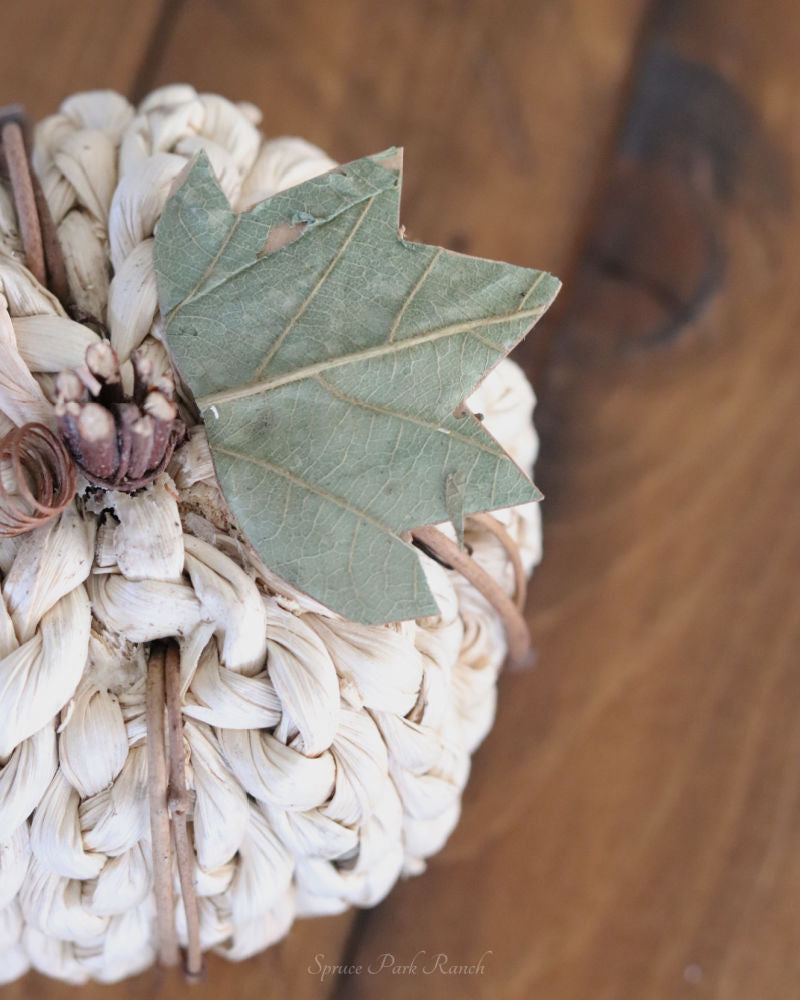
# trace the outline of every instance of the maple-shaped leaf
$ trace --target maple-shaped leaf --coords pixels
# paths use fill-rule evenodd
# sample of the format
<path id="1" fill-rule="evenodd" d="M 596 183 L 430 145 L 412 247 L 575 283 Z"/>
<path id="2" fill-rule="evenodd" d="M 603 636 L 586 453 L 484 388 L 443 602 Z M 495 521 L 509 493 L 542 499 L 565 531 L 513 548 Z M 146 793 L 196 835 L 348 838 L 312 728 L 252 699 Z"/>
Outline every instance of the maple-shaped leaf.
<path id="1" fill-rule="evenodd" d="M 294 586 L 356 622 L 377 623 L 423 616 L 437 612 L 415 548 L 399 536 L 413 528 L 448 520 L 453 508 L 453 482 L 464 514 L 538 500 L 538 490 L 473 416 L 459 406 L 488 372 L 517 343 L 552 301 L 560 283 L 545 273 L 465 256 L 404 240 L 399 231 L 400 153 L 391 150 L 357 161 L 278 194 L 240 215 L 232 211 L 202 153 L 167 204 L 157 230 L 155 253 L 160 303 L 169 348 L 203 415 L 219 482 L 239 525 L 268 567 Z"/>

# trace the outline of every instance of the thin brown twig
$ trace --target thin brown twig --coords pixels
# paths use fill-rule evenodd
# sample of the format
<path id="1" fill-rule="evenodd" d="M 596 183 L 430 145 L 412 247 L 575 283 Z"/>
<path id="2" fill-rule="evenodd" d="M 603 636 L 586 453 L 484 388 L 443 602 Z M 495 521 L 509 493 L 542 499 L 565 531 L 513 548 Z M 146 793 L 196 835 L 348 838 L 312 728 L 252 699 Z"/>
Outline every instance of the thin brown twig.
<path id="1" fill-rule="evenodd" d="M 36 173 L 31 169 L 30 174 L 37 210 L 47 275 L 47 285 L 73 319 L 77 318 L 70 289 L 65 259 L 55 224 L 42 188 Z"/>
<path id="2" fill-rule="evenodd" d="M 194 883 L 194 859 L 187 829 L 188 794 L 185 782 L 183 727 L 180 698 L 180 661 L 178 645 L 173 639 L 166 646 L 165 664 L 167 716 L 169 747 L 169 785 L 168 798 L 173 838 L 187 929 L 187 947 L 185 955 L 184 970 L 186 977 L 193 980 L 201 979 L 203 973 L 203 961 L 200 937 L 199 915 Z"/>
<path id="3" fill-rule="evenodd" d="M 17 121 L 6 121 L 1 128 L 2 144 L 14 198 L 27 266 L 39 283 L 45 286 L 47 281 L 41 230 L 35 195 L 31 177 L 31 171 L 22 128 Z"/>
<path id="4" fill-rule="evenodd" d="M 527 591 L 527 578 L 521 556 L 519 547 L 501 522 L 488 513 L 482 512 L 468 515 L 466 520 L 482 527 L 494 535 L 502 545 L 511 561 L 514 573 L 515 588 L 514 593 L 514 603 L 520 612 L 524 609 Z"/>
<path id="5" fill-rule="evenodd" d="M 23 146 L 22 152 L 17 141 L 16 153 L 12 152 L 19 169 L 16 180 L 6 159 L 16 206 L 20 220 L 21 234 L 29 268 L 35 273 L 38 280 L 52 291 L 73 318 L 77 318 L 71 296 L 66 266 L 56 227 L 40 182 L 31 164 L 31 147 L 32 125 L 22 105 L 14 104 L 0 108 L 0 137 L 7 125 L 13 124 L 20 130 Z M 24 226 L 27 222 L 33 241 L 41 244 L 44 277 L 30 265 L 31 256 Z M 29 185 L 33 196 L 33 211 L 30 202 L 30 193 L 26 196 L 22 193 Z M 25 200 L 24 212 L 20 210 L 20 198 Z M 16 137 L 10 134 L 13 146 Z M 38 260 L 38 253 L 33 256 Z"/>
<path id="6" fill-rule="evenodd" d="M 507 634 L 509 664 L 516 669 L 526 668 L 532 661 L 533 655 L 530 634 L 525 620 L 514 602 L 488 573 L 453 541 L 432 525 L 414 529 L 411 535 L 429 548 L 437 556 L 463 575 L 495 608 L 502 619 Z"/>
<path id="7" fill-rule="evenodd" d="M 170 830 L 168 809 L 164 711 L 165 699 L 165 651 L 162 644 L 154 644 L 150 652 L 147 674 L 146 703 L 148 779 L 154 884 L 159 960 L 163 966 L 176 966 L 180 956 L 174 920 L 174 898 L 171 867 Z"/>

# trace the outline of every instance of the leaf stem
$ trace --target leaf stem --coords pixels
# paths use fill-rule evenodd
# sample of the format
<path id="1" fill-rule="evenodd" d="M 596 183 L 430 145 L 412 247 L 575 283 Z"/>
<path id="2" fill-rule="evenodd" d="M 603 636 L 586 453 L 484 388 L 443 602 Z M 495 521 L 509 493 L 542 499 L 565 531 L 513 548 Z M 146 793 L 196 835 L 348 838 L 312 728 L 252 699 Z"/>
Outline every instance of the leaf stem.
<path id="1" fill-rule="evenodd" d="M 500 615 L 507 633 L 509 665 L 514 669 L 524 669 L 534 661 L 530 634 L 527 624 L 515 602 L 511 599 L 494 579 L 465 552 L 460 550 L 457 544 L 432 525 L 414 529 L 412 536 L 426 545 L 440 558 L 459 572 L 484 596 Z"/>
<path id="2" fill-rule="evenodd" d="M 478 525 L 493 534 L 502 545 L 510 559 L 513 567 L 515 583 L 514 602 L 520 612 L 524 609 L 527 590 L 527 578 L 521 556 L 519 547 L 503 525 L 497 518 L 486 512 L 467 515 L 467 521 Z"/>

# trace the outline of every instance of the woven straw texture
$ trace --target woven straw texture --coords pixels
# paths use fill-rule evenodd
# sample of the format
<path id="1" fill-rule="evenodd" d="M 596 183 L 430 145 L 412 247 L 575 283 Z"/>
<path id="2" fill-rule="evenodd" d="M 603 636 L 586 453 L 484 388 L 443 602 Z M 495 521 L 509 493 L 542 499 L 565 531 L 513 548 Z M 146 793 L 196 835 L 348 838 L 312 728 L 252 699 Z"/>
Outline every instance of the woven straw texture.
<path id="1" fill-rule="evenodd" d="M 419 874 L 456 825 L 472 752 L 491 727 L 506 636 L 495 610 L 458 574 L 421 555 L 440 614 L 424 620 L 367 628 L 332 614 L 249 561 L 227 520 L 201 426 L 195 428 L 154 485 L 135 495 L 84 489 L 60 517 L 26 534 L 0 542 L 0 981 L 11 981 L 31 967 L 73 983 L 117 980 L 146 968 L 157 955 L 147 786 L 145 686 L 147 643 L 171 635 L 180 641 L 185 766 L 202 946 L 241 960 L 286 935 L 295 917 L 377 904 L 401 875 Z M 170 367 L 161 340 L 153 260 L 154 231 L 174 180 L 197 150 L 205 150 L 233 207 L 240 209 L 330 168 L 334 161 L 299 138 L 264 139 L 255 108 L 177 85 L 154 92 L 137 108 L 110 91 L 75 95 L 36 128 L 34 162 L 64 249 L 72 295 L 83 314 L 103 321 L 129 381 L 131 352 L 140 347 L 161 371 Z M 12 197 L 0 186 L 0 434 L 34 419 L 54 428 L 54 374 L 80 364 L 98 336 L 92 323 L 76 323 L 26 269 Z M 518 367 L 504 360 L 469 403 L 522 468 L 531 469 L 537 445 L 532 423 L 533 394 Z M 465 535 L 477 561 L 511 594 L 515 580 L 507 553 L 494 535 L 473 522 Z M 528 573 L 540 557 L 540 523 L 536 504 L 496 513 L 518 545 Z M 187 929 L 176 875 L 175 922 L 183 939 Z M 14 489 L 10 469 L 0 465 L 4 486 Z"/>

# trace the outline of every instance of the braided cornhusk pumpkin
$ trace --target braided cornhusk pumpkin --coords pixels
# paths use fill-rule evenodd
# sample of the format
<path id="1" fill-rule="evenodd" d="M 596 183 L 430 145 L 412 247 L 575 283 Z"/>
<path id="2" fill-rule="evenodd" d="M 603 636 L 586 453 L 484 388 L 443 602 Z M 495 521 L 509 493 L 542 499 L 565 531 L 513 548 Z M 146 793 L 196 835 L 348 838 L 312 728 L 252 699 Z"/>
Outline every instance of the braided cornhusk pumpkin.
<path id="1" fill-rule="evenodd" d="M 201 946 L 240 960 L 285 936 L 296 916 L 327 914 L 379 902 L 401 875 L 417 874 L 444 843 L 457 821 L 471 756 L 494 720 L 497 675 L 507 648 L 498 612 L 461 576 L 420 555 L 441 613 L 437 617 L 385 626 L 362 626 L 332 614 L 250 561 L 227 517 L 201 426 L 195 426 L 163 475 L 139 495 L 91 490 L 79 479 L 77 497 L 60 516 L 25 534 L 0 540 L 0 981 L 11 981 L 31 968 L 74 983 L 118 980 L 150 966 L 157 954 L 146 749 L 145 682 L 148 643 L 161 637 L 178 636 L 185 775 Z M 74 95 L 36 128 L 33 161 L 63 248 L 72 298 L 86 322 L 76 322 L 27 269 L 12 196 L 0 186 L 0 436 L 30 420 L 54 427 L 55 373 L 80 365 L 103 323 L 129 380 L 131 351 L 140 347 L 161 371 L 170 367 L 161 341 L 153 260 L 153 233 L 174 180 L 197 150 L 204 149 L 232 205 L 239 210 L 334 166 L 328 156 L 299 138 L 263 139 L 255 108 L 177 85 L 155 91 L 137 109 L 113 92 Z M 468 403 L 522 468 L 530 469 L 538 446 L 531 420 L 533 394 L 518 367 L 503 360 Z M 512 561 L 495 534 L 478 521 L 467 521 L 466 539 L 476 559 L 509 594 L 515 589 Z M 535 504 L 497 512 L 529 572 L 540 556 L 539 512 Z M 178 937 L 187 935 L 179 882 L 174 874 Z M 7 461 L 0 470 L 8 491 L 15 487 Z"/>

